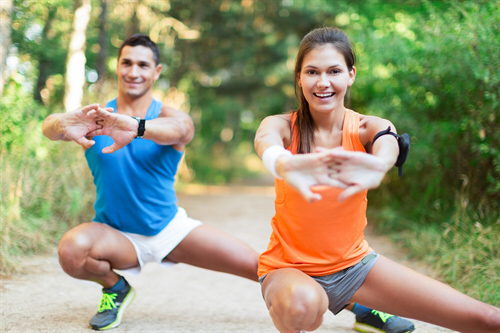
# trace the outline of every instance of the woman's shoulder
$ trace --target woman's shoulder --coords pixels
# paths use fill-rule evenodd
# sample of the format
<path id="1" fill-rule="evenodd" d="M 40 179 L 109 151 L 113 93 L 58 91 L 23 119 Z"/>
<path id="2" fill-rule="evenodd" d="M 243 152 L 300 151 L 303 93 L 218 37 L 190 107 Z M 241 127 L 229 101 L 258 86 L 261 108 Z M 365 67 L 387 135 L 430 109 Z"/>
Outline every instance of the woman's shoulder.
<path id="1" fill-rule="evenodd" d="M 360 129 L 369 129 L 373 127 L 377 128 L 381 126 L 390 125 L 392 125 L 390 121 L 386 119 L 377 116 L 371 115 L 367 115 L 359 114 L 360 125 Z"/>
<path id="2" fill-rule="evenodd" d="M 262 121 L 269 124 L 270 123 L 276 126 L 282 126 L 289 127 L 292 118 L 292 114 L 288 113 L 284 114 L 280 114 L 268 116 Z"/>
<path id="3" fill-rule="evenodd" d="M 359 131 L 359 137 L 363 145 L 365 145 L 369 142 L 371 142 L 374 136 L 379 132 L 391 126 L 392 131 L 396 132 L 394 125 L 388 120 L 377 116 L 369 115 L 364 115 L 360 114 Z"/>

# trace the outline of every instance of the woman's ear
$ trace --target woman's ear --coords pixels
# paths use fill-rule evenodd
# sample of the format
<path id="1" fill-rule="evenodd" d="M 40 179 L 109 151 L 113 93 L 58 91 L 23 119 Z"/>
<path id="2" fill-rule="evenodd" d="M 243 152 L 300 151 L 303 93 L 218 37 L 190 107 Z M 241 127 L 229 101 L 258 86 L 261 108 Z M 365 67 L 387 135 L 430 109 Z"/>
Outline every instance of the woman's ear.
<path id="1" fill-rule="evenodd" d="M 355 80 L 356 74 L 356 69 L 354 65 L 349 73 L 349 77 L 348 86 L 351 87 Z"/>

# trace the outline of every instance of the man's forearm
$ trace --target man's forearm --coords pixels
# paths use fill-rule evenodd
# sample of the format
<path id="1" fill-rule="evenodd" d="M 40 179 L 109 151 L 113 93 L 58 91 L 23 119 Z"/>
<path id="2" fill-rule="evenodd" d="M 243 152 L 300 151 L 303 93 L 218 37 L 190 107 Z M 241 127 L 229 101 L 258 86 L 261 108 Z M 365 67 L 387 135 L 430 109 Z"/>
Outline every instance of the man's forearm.
<path id="1" fill-rule="evenodd" d="M 173 117 L 161 117 L 156 119 L 146 121 L 145 130 L 143 138 L 151 140 L 160 145 L 177 145 L 175 144 L 186 145 L 192 140 L 194 133 L 194 127 L 191 121 L 189 120 L 178 119 Z"/>
<path id="2" fill-rule="evenodd" d="M 63 114 L 52 114 L 47 117 L 44 121 L 42 125 L 42 131 L 44 135 L 45 136 L 49 139 L 53 141 L 63 140 L 67 140 L 67 139 L 63 133 L 59 122 L 59 117 L 63 116 Z"/>

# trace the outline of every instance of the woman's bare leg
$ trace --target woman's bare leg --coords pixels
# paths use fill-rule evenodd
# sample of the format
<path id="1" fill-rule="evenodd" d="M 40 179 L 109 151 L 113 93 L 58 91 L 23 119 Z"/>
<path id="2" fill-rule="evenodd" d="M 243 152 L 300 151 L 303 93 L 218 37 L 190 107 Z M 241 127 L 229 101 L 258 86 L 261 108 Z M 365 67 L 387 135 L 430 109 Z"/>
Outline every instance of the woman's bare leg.
<path id="1" fill-rule="evenodd" d="M 500 309 L 476 300 L 459 292 L 451 287 L 394 262 L 387 258 L 381 256 L 367 276 L 364 283 L 354 295 L 351 301 L 382 311 L 427 322 L 462 332 L 500 332 Z"/>

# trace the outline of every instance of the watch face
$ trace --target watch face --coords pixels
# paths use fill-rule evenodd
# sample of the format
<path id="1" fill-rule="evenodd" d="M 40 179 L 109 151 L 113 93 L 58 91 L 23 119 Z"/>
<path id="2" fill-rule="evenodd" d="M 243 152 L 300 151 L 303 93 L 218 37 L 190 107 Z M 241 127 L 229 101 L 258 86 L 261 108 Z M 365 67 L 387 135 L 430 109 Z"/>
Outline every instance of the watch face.
<path id="1" fill-rule="evenodd" d="M 145 128 L 145 119 L 141 119 L 140 117 L 132 116 L 132 118 L 138 121 L 138 125 L 137 136 L 136 138 L 142 138 L 143 134 L 144 136 Z"/>

